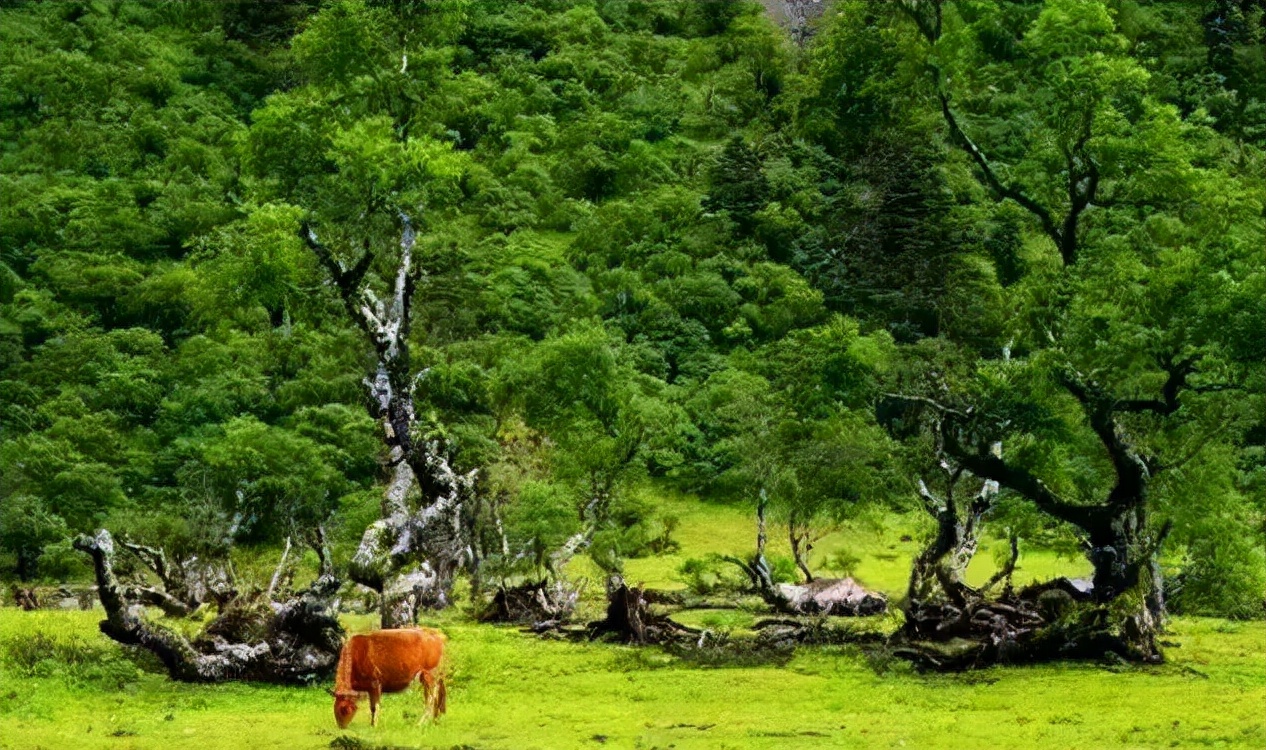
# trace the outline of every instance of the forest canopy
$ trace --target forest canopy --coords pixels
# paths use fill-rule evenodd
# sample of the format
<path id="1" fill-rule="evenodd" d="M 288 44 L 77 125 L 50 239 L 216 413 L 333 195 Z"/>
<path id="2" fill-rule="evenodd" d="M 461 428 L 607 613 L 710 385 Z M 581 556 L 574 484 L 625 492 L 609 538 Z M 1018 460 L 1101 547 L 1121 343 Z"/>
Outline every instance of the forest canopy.
<path id="1" fill-rule="evenodd" d="M 207 558 L 328 530 L 338 565 L 346 565 L 385 506 L 402 456 L 430 445 L 472 486 L 473 575 L 489 582 L 558 576 L 573 540 L 608 569 L 671 545 L 672 521 L 634 489 L 684 493 L 765 512 L 807 546 L 831 524 L 867 513 L 923 512 L 917 487 L 948 461 L 1001 492 L 989 524 L 1034 544 L 1087 550 L 1101 595 L 1149 587 L 1152 562 L 1179 612 L 1259 617 L 1266 583 L 1266 213 L 1266 15 L 1258 2 L 837 0 L 799 46 L 756 3 L 653 0 L 177 2 L 6 2 L 0 26 L 0 569 L 21 581 L 86 576 L 71 537 L 103 527 Z M 373 389 L 376 370 L 410 400 L 408 427 L 385 444 Z M 403 490 L 427 504 L 426 455 Z M 389 332 L 404 359 L 386 359 Z"/>

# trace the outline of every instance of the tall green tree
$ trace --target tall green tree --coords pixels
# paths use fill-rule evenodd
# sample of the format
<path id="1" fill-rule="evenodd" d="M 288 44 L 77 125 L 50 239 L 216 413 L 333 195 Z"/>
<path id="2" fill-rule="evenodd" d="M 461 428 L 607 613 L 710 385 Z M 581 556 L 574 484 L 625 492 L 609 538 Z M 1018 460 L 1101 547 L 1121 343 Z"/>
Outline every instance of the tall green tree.
<path id="1" fill-rule="evenodd" d="M 947 397 L 929 392 L 920 403 L 946 420 L 946 449 L 969 470 L 1006 487 L 1084 534 L 1094 573 L 1093 597 L 1101 603 L 1127 601 L 1134 592 L 1145 605 L 1127 616 L 1142 655 L 1157 653 L 1150 635 L 1164 615 L 1163 584 L 1156 555 L 1171 526 L 1154 520 L 1158 510 L 1180 500 L 1163 498 L 1165 472 L 1174 472 L 1222 439 L 1237 443 L 1251 423 L 1263 358 L 1224 318 L 1260 319 L 1262 301 L 1240 296 L 1261 283 L 1262 270 L 1249 249 L 1262 243 L 1261 205 L 1246 177 L 1209 160 L 1228 145 L 1203 126 L 1183 119 L 1148 90 L 1149 75 L 1133 58 L 1106 4 L 1051 1 L 1029 15 L 1005 3 L 908 2 L 900 8 L 925 38 L 916 58 L 924 65 L 949 138 L 990 198 L 1024 209 L 1036 236 L 1031 269 L 1017 287 L 1015 342 L 1022 355 L 1017 362 L 979 361 L 975 385 Z M 1008 22 L 1023 33 L 1014 44 L 994 44 Z M 997 439 L 1009 446 L 1005 460 L 988 450 Z"/>

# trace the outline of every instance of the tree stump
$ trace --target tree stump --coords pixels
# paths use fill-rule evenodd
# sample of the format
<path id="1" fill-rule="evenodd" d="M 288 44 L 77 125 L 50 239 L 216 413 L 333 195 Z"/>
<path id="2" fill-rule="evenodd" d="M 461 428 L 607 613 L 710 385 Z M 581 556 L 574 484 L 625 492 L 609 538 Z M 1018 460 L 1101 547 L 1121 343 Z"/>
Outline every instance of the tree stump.
<path id="1" fill-rule="evenodd" d="M 608 603 L 605 619 L 588 624 L 590 639 L 613 636 L 619 642 L 640 645 L 668 643 L 697 636 L 703 631 L 676 623 L 666 615 L 651 612 L 644 590 L 640 587 L 629 587 L 619 575 L 613 575 L 607 581 Z"/>

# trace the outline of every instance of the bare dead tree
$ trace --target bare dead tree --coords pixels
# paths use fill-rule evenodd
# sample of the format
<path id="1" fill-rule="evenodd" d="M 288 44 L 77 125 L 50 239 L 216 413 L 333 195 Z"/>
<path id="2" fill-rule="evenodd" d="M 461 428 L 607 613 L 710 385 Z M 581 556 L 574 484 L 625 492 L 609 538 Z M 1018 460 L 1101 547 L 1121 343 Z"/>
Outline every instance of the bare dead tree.
<path id="1" fill-rule="evenodd" d="M 307 683 L 327 676 L 334 671 L 343 641 L 343 631 L 337 619 L 336 594 L 340 584 L 329 565 L 323 562 L 321 574 L 308 588 L 298 592 L 275 592 L 267 597 L 256 591 L 236 594 L 220 604 L 219 612 L 198 638 L 191 640 L 176 630 L 148 619 L 144 610 L 152 594 L 121 583 L 115 571 L 116 547 L 110 532 L 101 529 L 94 535 L 80 535 L 73 546 L 92 557 L 98 593 L 107 617 L 99 625 L 103 633 L 122 644 L 141 647 L 157 655 L 173 679 L 192 682 L 215 682 L 238 679 L 283 683 Z M 318 531 L 315 540 L 321 560 L 330 560 L 323 533 Z M 167 592 L 155 589 L 163 597 L 178 601 Z M 147 548 L 158 560 L 162 550 Z"/>
<path id="2" fill-rule="evenodd" d="M 755 555 L 747 561 L 731 556 L 723 556 L 721 559 L 736 565 L 747 575 L 753 587 L 771 608 L 781 613 L 796 615 L 817 614 L 843 616 L 864 616 L 884 613 L 887 609 L 887 599 L 881 594 L 867 590 L 851 578 L 812 578 L 804 584 L 776 583 L 773 579 L 772 569 L 765 554 L 767 539 L 766 523 L 767 493 L 762 490 L 759 495 L 757 510 L 757 537 Z"/>
<path id="3" fill-rule="evenodd" d="M 383 497 L 381 517 L 367 529 L 349 567 L 351 579 L 380 593 L 382 627 L 395 627 L 415 623 L 419 607 L 446 607 L 455 574 L 473 559 L 470 536 L 463 522 L 463 504 L 474 495 L 476 472 L 459 474 L 451 465 L 443 440 L 421 438 L 414 403 L 415 388 L 425 375 L 412 372 L 409 341 L 412 305 L 421 272 L 412 262 L 416 235 L 409 215 L 400 212 L 401 240 L 387 299 L 381 299 L 368 282 L 369 271 L 382 260 L 367 239 L 357 259 L 349 266 L 320 241 L 313 226 L 305 221 L 299 235 L 323 265 L 348 314 L 372 344 L 377 360 L 373 375 L 366 378 L 370 412 L 381 424 L 390 478 Z M 415 506 L 410 502 L 415 486 L 422 498 Z"/>

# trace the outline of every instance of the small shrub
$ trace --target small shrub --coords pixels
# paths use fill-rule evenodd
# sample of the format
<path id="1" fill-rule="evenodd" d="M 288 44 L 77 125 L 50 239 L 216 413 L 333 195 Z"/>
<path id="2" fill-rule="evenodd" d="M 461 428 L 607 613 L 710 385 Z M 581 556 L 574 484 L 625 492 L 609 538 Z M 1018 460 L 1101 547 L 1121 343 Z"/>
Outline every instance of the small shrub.
<path id="1" fill-rule="evenodd" d="M 861 558 L 845 548 L 829 555 L 823 567 L 828 570 L 836 572 L 845 577 L 854 577 L 857 566 L 861 563 Z"/>
<path id="2" fill-rule="evenodd" d="M 9 638 L 0 643 L 0 653 L 9 667 L 16 674 L 23 677 L 61 677 L 72 683 L 87 683 L 110 689 L 119 689 L 138 678 L 140 671 L 138 664 L 116 647 L 110 645 L 94 643 L 78 635 L 61 638 L 45 633 L 36 633 L 30 636 Z"/>
<path id="3" fill-rule="evenodd" d="M 660 514 L 654 503 L 635 497 L 622 497 L 611 509 L 611 525 L 596 536 L 592 546 L 602 548 L 604 554 L 613 555 L 617 558 L 638 558 L 677 551 L 681 547 L 672 537 L 679 524 L 679 518 L 670 514 Z"/>
<path id="4" fill-rule="evenodd" d="M 766 557 L 770 565 L 771 577 L 775 583 L 796 583 L 799 579 L 799 571 L 795 563 L 794 559 L 788 556 L 776 555 Z"/>
<path id="5" fill-rule="evenodd" d="M 695 594 L 703 596 L 713 593 L 723 585 L 725 581 L 722 571 L 723 562 L 717 558 L 689 558 L 681 563 L 677 569 L 676 579 L 685 584 L 688 590 Z"/>
<path id="6" fill-rule="evenodd" d="M 1171 610 L 1178 614 L 1219 616 L 1234 619 L 1254 619 L 1263 617 L 1263 600 L 1266 593 L 1266 556 L 1251 535 L 1210 534 L 1195 538 L 1189 547 L 1186 564 L 1172 583 L 1170 600 Z"/>
<path id="7" fill-rule="evenodd" d="M 654 521 L 652 527 L 656 532 L 650 536 L 647 546 L 653 554 L 667 554 L 676 552 L 680 550 L 680 544 L 671 537 L 680 523 L 679 517 L 673 514 L 664 514 Z"/>
<path id="8" fill-rule="evenodd" d="M 66 581 L 84 577 L 91 575 L 91 569 L 86 556 L 74 549 L 69 538 L 44 546 L 38 562 L 38 571 L 42 579 L 54 581 Z"/>

